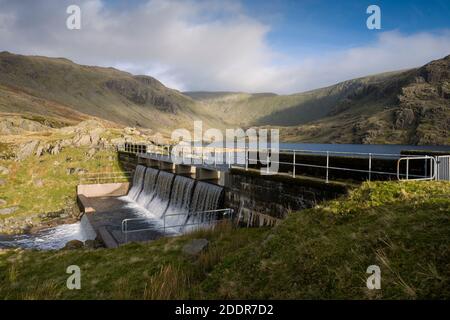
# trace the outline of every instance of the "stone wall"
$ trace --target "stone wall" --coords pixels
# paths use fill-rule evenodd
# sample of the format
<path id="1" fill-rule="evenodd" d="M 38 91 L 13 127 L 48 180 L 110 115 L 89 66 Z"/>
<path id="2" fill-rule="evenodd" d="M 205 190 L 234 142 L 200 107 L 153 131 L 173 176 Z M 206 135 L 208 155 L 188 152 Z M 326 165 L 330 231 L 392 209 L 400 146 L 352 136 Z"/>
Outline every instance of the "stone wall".
<path id="1" fill-rule="evenodd" d="M 312 179 L 303 179 L 277 175 L 278 176 L 264 176 L 259 174 L 259 171 L 249 171 L 234 169 L 228 174 L 226 183 L 225 200 L 225 207 L 234 208 L 236 216 L 240 216 L 240 221 L 251 225 L 255 224 L 257 225 L 274 224 L 278 220 L 284 218 L 287 213 L 291 210 L 298 210 L 309 208 L 322 201 L 335 198 L 339 196 L 347 193 L 348 189 L 346 185 L 341 183 L 326 183 Z"/>
<path id="2" fill-rule="evenodd" d="M 138 162 L 136 154 L 132 153 L 119 151 L 118 154 L 119 161 L 124 171 L 127 171 L 134 172 Z"/>

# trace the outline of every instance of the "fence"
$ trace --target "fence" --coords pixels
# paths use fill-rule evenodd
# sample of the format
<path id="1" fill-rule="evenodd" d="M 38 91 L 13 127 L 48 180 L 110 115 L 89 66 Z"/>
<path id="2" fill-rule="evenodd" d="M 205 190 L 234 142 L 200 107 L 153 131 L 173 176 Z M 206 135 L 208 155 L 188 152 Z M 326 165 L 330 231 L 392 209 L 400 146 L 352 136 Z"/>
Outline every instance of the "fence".
<path id="1" fill-rule="evenodd" d="M 450 155 L 445 155 L 447 156 L 438 156 L 436 159 L 437 167 L 436 174 L 436 178 L 437 180 L 450 181 Z"/>
<path id="2" fill-rule="evenodd" d="M 265 174 L 288 174 L 294 178 L 299 175 L 311 175 L 317 178 L 322 178 L 327 183 L 332 179 L 341 179 L 384 180 L 388 179 L 411 180 L 427 180 L 440 179 L 449 180 L 449 162 L 450 156 L 433 157 L 433 156 L 378 153 L 344 152 L 336 151 L 321 151 L 286 149 L 273 150 L 269 149 L 229 148 L 201 147 L 178 147 L 175 151 L 169 146 L 146 146 L 146 153 L 152 155 L 156 158 L 170 158 L 178 163 L 207 166 L 220 169 L 224 167 L 239 167 L 247 170 L 253 168 L 265 170 Z M 275 164 L 279 170 L 271 172 L 271 166 Z"/>
<path id="3" fill-rule="evenodd" d="M 149 227 L 147 222 L 155 221 L 148 218 L 134 218 L 124 219 L 122 222 L 122 232 L 125 236 L 125 243 L 128 243 L 128 233 L 133 233 L 153 230 L 162 231 L 163 235 L 166 235 L 166 231 L 169 229 L 192 227 L 200 227 L 213 225 L 221 221 L 233 219 L 234 210 L 230 208 L 225 209 L 209 210 L 208 211 L 168 214 L 164 215 L 162 219 L 163 226 L 158 227 L 154 226 Z M 188 218 L 194 222 L 188 223 L 178 224 L 168 225 L 167 222 L 168 218 L 177 217 L 177 216 L 190 217 Z M 134 222 L 138 222 L 138 229 L 132 229 L 128 227 Z"/>
<path id="4" fill-rule="evenodd" d="M 126 182 L 131 181 L 132 177 L 132 171 L 125 171 L 123 172 L 104 172 L 84 173 L 80 174 L 79 180 L 79 184 L 90 184 L 111 183 Z"/>

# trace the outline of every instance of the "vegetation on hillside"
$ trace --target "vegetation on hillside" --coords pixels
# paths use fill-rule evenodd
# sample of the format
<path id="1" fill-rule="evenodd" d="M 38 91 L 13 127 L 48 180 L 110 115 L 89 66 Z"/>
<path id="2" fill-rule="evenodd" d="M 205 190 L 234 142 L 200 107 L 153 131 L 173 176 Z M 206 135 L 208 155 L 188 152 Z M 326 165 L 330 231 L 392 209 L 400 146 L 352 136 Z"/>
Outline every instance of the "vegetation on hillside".
<path id="1" fill-rule="evenodd" d="M 141 141 L 151 143 L 153 138 L 131 128 L 120 129 L 106 126 L 100 122 L 92 120 L 82 122 L 74 126 L 63 126 L 53 118 L 32 118 L 15 116 L 13 117 L 0 117 L 0 203 L 0 233 L 19 233 L 32 231 L 32 228 L 45 226 L 48 219 L 64 217 L 73 219 L 78 217 L 79 212 L 76 203 L 76 186 L 84 179 L 88 178 L 90 174 L 104 174 L 114 172 L 119 173 L 114 176 L 125 176 L 117 158 L 117 153 L 113 145 L 123 143 L 128 140 Z"/>
<path id="2" fill-rule="evenodd" d="M 0 297 L 7 299 L 113 299 L 248 298 L 329 299 L 333 298 L 354 299 L 450 299 L 450 184 L 443 182 L 374 182 L 365 184 L 340 201 L 331 201 L 315 208 L 293 213 L 277 226 L 271 229 L 234 228 L 224 224 L 214 231 L 201 231 L 180 237 L 162 239 L 148 243 L 131 243 L 116 249 L 84 249 L 41 252 L 37 251 L 5 250 L 0 252 Z M 195 238 L 209 239 L 208 249 L 195 258 L 182 253 L 182 246 Z M 381 290 L 368 290 L 366 286 L 366 268 L 371 265 L 378 265 L 381 270 Z M 82 274 L 81 290 L 68 290 L 66 268 L 74 264 L 80 266 Z"/>
<path id="3" fill-rule="evenodd" d="M 450 71 L 450 56 L 431 62 L 423 67 L 404 71 L 390 72 L 342 82 L 328 87 L 290 95 L 277 95 L 272 93 L 212 92 L 180 92 L 167 88 L 156 79 L 146 76 L 135 76 L 115 69 L 78 65 L 68 60 L 33 56 L 24 56 L 4 52 L 0 54 L 0 112 L 27 114 L 32 117 L 41 116 L 51 116 L 61 121 L 75 123 L 93 116 L 118 124 L 151 129 L 167 135 L 173 130 L 182 127 L 193 130 L 193 120 L 204 120 L 204 127 L 225 128 L 240 127 L 247 128 L 252 126 L 280 128 L 281 140 L 299 142 L 349 143 L 450 144 Z"/>

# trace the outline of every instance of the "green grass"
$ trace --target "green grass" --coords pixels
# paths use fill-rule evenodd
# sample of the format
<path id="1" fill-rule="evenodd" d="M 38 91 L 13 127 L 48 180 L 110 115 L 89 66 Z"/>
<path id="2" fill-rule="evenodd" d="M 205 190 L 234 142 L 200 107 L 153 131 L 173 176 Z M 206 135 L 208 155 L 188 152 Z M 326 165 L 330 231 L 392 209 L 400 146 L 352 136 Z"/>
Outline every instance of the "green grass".
<path id="1" fill-rule="evenodd" d="M 82 250 L 46 252 L 15 250 L 2 251 L 0 255 L 0 297 L 8 299 L 38 298 L 59 299 L 156 299 L 208 298 L 315 299 L 446 299 L 450 298 L 450 184 L 442 182 L 382 182 L 364 184 L 339 201 L 331 201 L 318 207 L 290 214 L 282 223 L 272 229 L 237 229 L 224 226 L 214 232 L 206 231 L 176 238 L 164 239 L 145 244 L 129 244 L 118 249 Z M 209 248 L 196 259 L 181 254 L 181 247 L 191 239 L 205 237 L 210 241 Z M 82 273 L 82 290 L 68 290 L 65 286 L 67 275 L 64 270 L 72 263 L 80 266 Z M 381 268 L 381 290 L 366 289 L 367 267 L 375 264 Z"/>
<path id="2" fill-rule="evenodd" d="M 43 213 L 60 211 L 74 206 L 76 201 L 76 185 L 79 184 L 80 176 L 77 174 L 67 174 L 67 168 L 77 168 L 85 170 L 87 172 L 104 172 L 121 171 L 117 157 L 117 155 L 114 151 L 102 150 L 96 153 L 92 158 L 88 159 L 86 155 L 88 149 L 84 148 L 80 148 L 66 147 L 59 154 L 55 155 L 46 154 L 40 157 L 31 156 L 23 161 L 5 160 L 0 160 L 0 165 L 9 168 L 9 174 L 1 177 L 6 183 L 0 187 L 0 197 L 8 202 L 3 207 L 19 206 L 19 209 L 11 215 L 1 215 L 0 219 L 4 219 L 12 216 L 31 216 L 35 219 L 39 219 L 37 215 Z M 43 184 L 41 187 L 37 182 L 41 180 Z"/>

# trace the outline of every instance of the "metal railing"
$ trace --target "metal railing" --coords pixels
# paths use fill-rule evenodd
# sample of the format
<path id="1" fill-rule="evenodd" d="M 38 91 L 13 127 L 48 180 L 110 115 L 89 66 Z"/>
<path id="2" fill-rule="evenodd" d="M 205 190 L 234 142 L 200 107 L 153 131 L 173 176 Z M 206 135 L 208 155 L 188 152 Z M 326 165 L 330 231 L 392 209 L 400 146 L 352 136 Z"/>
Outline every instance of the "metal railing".
<path id="1" fill-rule="evenodd" d="M 214 168 L 230 168 L 235 167 L 249 169 L 252 165 L 260 163 L 265 166 L 267 174 L 288 174 L 295 178 L 299 173 L 299 168 L 321 169 L 324 173 L 324 179 L 327 184 L 330 180 L 330 173 L 333 171 L 338 171 L 357 174 L 364 174 L 370 182 L 375 175 L 402 180 L 431 180 L 436 178 L 436 175 L 431 175 L 432 172 L 436 173 L 435 163 L 437 158 L 431 156 L 415 155 L 408 155 L 384 153 L 371 153 L 336 151 L 324 151 L 293 149 L 287 149 L 271 150 L 270 148 L 264 149 L 251 149 L 247 147 L 241 148 L 224 148 L 203 146 L 195 147 L 188 146 L 184 147 L 178 147 L 176 156 L 172 154 L 171 146 L 159 146 L 155 147 L 147 146 L 146 153 L 152 155 L 155 159 L 171 160 L 181 164 L 198 165 Z M 408 159 L 407 164 L 413 160 L 422 160 L 424 167 L 423 174 L 412 173 L 409 169 L 402 173 L 400 169 L 400 165 L 398 161 L 405 161 Z M 360 166 L 340 166 L 333 164 L 334 158 L 345 158 L 345 157 L 360 161 L 365 161 L 365 169 Z M 373 166 L 373 162 L 380 159 L 385 160 L 393 160 L 392 171 L 378 170 Z M 315 156 L 319 156 L 323 157 L 323 164 L 302 162 L 298 159 L 306 155 Z M 271 172 L 270 168 L 272 164 L 282 165 L 285 168 L 292 168 L 286 172 Z M 272 156 L 275 153 L 285 156 L 290 156 L 289 161 L 274 160 Z M 265 160 L 257 157 L 261 154 L 265 154 Z M 431 166 L 429 172 L 427 167 Z"/>
<path id="2" fill-rule="evenodd" d="M 127 182 L 132 179 L 132 171 L 125 171 L 123 172 L 100 172 L 84 173 L 80 174 L 79 179 L 79 184 L 91 184 L 110 183 Z"/>
<path id="3" fill-rule="evenodd" d="M 180 228 L 185 229 L 186 227 L 199 226 L 210 226 L 225 220 L 233 220 L 234 210 L 230 208 L 224 209 L 210 210 L 198 212 L 189 212 L 169 214 L 165 214 L 162 219 L 162 226 L 154 226 L 156 225 L 148 226 L 145 222 L 155 222 L 155 219 L 147 218 L 130 218 L 122 220 L 121 229 L 122 232 L 125 236 L 125 243 L 128 243 L 128 234 L 133 233 L 153 230 L 160 231 L 162 230 L 163 235 L 165 236 L 168 229 L 173 229 Z M 180 224 L 168 225 L 167 222 L 168 218 L 169 218 L 179 216 L 183 216 L 187 219 L 186 223 Z M 130 229 L 129 227 L 131 222 L 143 222 L 145 227 L 136 229 Z M 193 220 L 194 221 L 189 223 L 189 220 Z"/>
<path id="4" fill-rule="evenodd" d="M 431 156 L 420 156 L 414 157 L 406 156 L 408 157 L 403 157 L 398 160 L 397 163 L 397 176 L 398 180 L 414 180 L 418 181 L 423 180 L 435 180 L 436 178 L 436 169 L 437 165 L 436 158 Z M 428 176 L 420 177 L 414 176 L 410 174 L 410 162 L 413 160 L 425 160 L 425 163 L 430 162 L 430 172 Z M 400 165 L 403 160 L 406 163 L 405 174 L 403 174 L 404 178 L 401 177 L 400 170 Z M 413 176 L 413 179 L 411 179 L 411 176 Z"/>
<path id="5" fill-rule="evenodd" d="M 438 156 L 436 159 L 436 167 L 437 165 L 436 174 L 436 180 L 446 181 L 450 181 L 450 155 L 447 155 L 443 156 Z"/>

